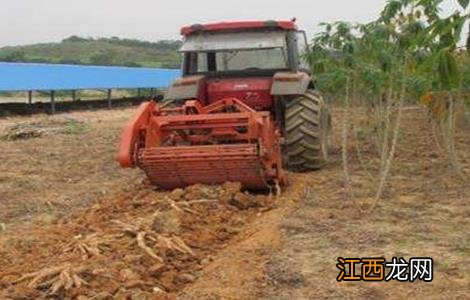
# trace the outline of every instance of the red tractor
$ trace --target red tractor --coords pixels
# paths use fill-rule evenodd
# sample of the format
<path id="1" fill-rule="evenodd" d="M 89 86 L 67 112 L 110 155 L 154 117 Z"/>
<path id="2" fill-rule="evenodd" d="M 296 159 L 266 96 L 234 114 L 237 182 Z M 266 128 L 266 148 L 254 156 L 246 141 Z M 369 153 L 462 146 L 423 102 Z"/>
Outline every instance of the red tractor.
<path id="1" fill-rule="evenodd" d="M 330 116 L 323 98 L 314 88 L 314 83 L 299 54 L 307 48 L 306 35 L 291 21 L 258 21 L 254 22 L 227 22 L 185 27 L 181 30 L 184 40 L 181 50 L 183 56 L 182 71 L 183 76 L 171 85 L 162 103 L 150 102 L 142 103 L 135 117 L 124 128 L 118 159 L 122 167 L 139 167 L 145 171 L 152 184 L 165 189 L 170 189 L 198 183 L 217 184 L 229 181 L 241 182 L 246 189 L 264 189 L 286 183 L 284 169 L 304 172 L 318 169 L 326 162 L 328 154 L 327 142 L 330 125 Z"/>

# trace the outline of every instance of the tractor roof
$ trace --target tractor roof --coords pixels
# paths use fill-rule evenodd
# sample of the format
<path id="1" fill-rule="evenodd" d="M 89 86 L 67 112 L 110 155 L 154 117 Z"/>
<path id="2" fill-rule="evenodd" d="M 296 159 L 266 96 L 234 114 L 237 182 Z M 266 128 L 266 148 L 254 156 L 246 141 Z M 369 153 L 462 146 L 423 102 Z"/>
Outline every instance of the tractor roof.
<path id="1" fill-rule="evenodd" d="M 267 21 L 246 21 L 224 22 L 204 24 L 195 24 L 190 26 L 186 26 L 181 29 L 181 35 L 187 36 L 199 32 L 218 32 L 227 31 L 248 30 L 253 29 L 272 28 L 276 28 L 284 30 L 296 30 L 297 27 L 294 21 L 276 21 L 271 20 Z"/>

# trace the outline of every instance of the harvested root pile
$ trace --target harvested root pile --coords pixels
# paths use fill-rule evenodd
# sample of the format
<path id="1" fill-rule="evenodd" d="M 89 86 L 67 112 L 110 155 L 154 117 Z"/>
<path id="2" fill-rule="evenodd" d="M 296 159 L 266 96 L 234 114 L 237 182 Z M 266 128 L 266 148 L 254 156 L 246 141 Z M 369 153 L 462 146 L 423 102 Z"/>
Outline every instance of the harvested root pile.
<path id="1" fill-rule="evenodd" d="M 78 133 L 84 131 L 86 127 L 85 123 L 74 119 L 68 118 L 63 119 L 46 119 L 40 122 L 31 122 L 19 123 L 8 127 L 2 135 L 2 139 L 7 140 L 20 140 L 40 137 L 45 135 L 58 134 L 58 133 L 71 134 Z"/>
<path id="2" fill-rule="evenodd" d="M 45 269 L 25 275 L 18 279 L 14 284 L 20 283 L 27 280 L 30 280 L 27 286 L 30 288 L 35 288 L 50 287 L 50 293 L 54 294 L 63 289 L 68 290 L 74 287 L 79 288 L 83 285 L 88 285 L 79 275 L 84 272 L 89 271 L 90 267 L 88 266 L 72 267 L 69 263 L 62 266 Z"/>
<path id="3" fill-rule="evenodd" d="M 25 238 L 21 232 L 0 238 L 0 250 L 12 259 L 5 264 L 0 272 L 0 299 L 34 299 L 47 297 L 93 299 L 126 299 L 132 295 L 139 295 L 140 299 L 168 299 L 185 285 L 197 279 L 198 273 L 217 251 L 225 246 L 232 237 L 239 232 L 248 219 L 266 208 L 267 196 L 254 196 L 240 192 L 240 184 L 228 183 L 220 187 L 193 186 L 186 189 L 177 189 L 170 193 L 159 193 L 148 190 L 138 191 L 134 194 L 100 201 L 82 214 L 60 221 L 48 228 L 42 228 Z"/>

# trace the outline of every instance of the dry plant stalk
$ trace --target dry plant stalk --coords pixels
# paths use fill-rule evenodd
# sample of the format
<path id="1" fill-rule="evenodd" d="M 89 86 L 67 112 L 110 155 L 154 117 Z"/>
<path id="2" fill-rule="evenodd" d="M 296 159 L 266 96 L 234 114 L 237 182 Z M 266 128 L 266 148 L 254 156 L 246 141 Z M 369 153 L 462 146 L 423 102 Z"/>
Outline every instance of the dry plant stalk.
<path id="1" fill-rule="evenodd" d="M 202 204 L 206 204 L 217 203 L 220 201 L 218 200 L 201 199 L 199 200 L 195 200 L 184 202 L 182 202 L 182 204 L 187 205 Z"/>
<path id="2" fill-rule="evenodd" d="M 185 212 L 196 215 L 200 215 L 197 212 L 186 207 L 181 208 L 181 207 L 177 205 L 175 201 L 169 198 L 165 199 L 170 203 L 170 206 L 178 212 L 182 213 Z M 180 202 L 183 204 L 187 204 L 187 202 Z"/>
<path id="3" fill-rule="evenodd" d="M 400 131 L 402 115 L 406 89 L 406 85 L 405 81 L 403 81 L 400 93 L 397 115 L 395 122 L 395 125 L 393 131 L 393 135 L 391 143 L 390 150 L 387 156 L 383 169 L 381 169 L 380 180 L 379 186 L 376 195 L 375 200 L 372 206 L 371 210 L 373 210 L 382 196 L 383 192 L 390 170 L 395 154 Z M 403 71 L 403 79 L 405 78 L 405 68 Z M 406 67 L 406 58 L 404 64 Z"/>
<path id="4" fill-rule="evenodd" d="M 355 140 L 356 155 L 363 169 L 366 173 L 370 180 L 374 180 L 374 177 L 370 171 L 365 164 L 364 158 L 363 157 L 362 152 L 359 145 L 359 140 L 356 126 L 354 124 L 353 126 L 353 136 Z"/>
<path id="5" fill-rule="evenodd" d="M 441 143 L 440 132 L 439 126 L 441 126 L 433 119 L 431 119 L 432 132 L 434 141 L 437 148 L 441 155 L 445 153 L 445 151 Z"/>
<path id="6" fill-rule="evenodd" d="M 350 77 L 348 76 L 346 84 L 346 92 L 342 122 L 342 159 L 343 171 L 345 183 L 345 187 L 348 197 L 350 198 L 352 194 L 351 187 L 350 185 L 351 181 L 348 166 L 348 155 L 347 151 L 348 137 L 348 131 L 349 111 L 350 89 Z"/>
<path id="7" fill-rule="evenodd" d="M 393 76 L 390 76 L 389 83 L 389 88 L 387 92 L 385 100 L 386 102 L 385 121 L 384 134 L 382 142 L 381 153 L 381 159 L 380 172 L 382 173 L 384 170 L 387 159 L 387 157 L 389 150 L 389 144 L 390 126 L 392 106 L 392 101 L 391 101 L 393 93 Z"/>
<path id="8" fill-rule="evenodd" d="M 449 91 L 448 96 L 449 102 L 447 116 L 447 122 L 441 121 L 441 128 L 443 128 L 443 136 L 445 149 L 450 162 L 452 166 L 457 172 L 461 172 L 461 167 L 458 161 L 456 152 L 455 147 L 455 131 L 454 108 L 454 98 Z"/>
<path id="9" fill-rule="evenodd" d="M 456 104 L 458 102 L 452 92 L 445 91 L 443 92 L 431 92 L 424 95 L 421 99 L 422 104 L 427 107 L 432 126 L 432 133 L 437 149 L 446 156 L 454 170 L 461 174 L 461 167 L 456 153 L 455 144 L 455 132 L 457 120 Z"/>

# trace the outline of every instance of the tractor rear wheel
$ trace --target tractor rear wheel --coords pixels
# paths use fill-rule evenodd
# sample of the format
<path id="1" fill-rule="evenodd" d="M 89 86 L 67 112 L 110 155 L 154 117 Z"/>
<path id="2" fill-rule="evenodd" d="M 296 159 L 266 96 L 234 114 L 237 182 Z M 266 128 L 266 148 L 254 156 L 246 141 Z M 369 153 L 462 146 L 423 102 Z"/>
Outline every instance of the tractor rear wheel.
<path id="1" fill-rule="evenodd" d="M 284 149 L 286 165 L 289 170 L 303 172 L 317 170 L 323 167 L 326 163 L 328 159 L 329 135 L 331 128 L 331 116 L 320 93 L 313 90 L 308 90 L 305 94 L 297 97 L 287 102 L 285 108 L 285 131 L 286 139 Z"/>

